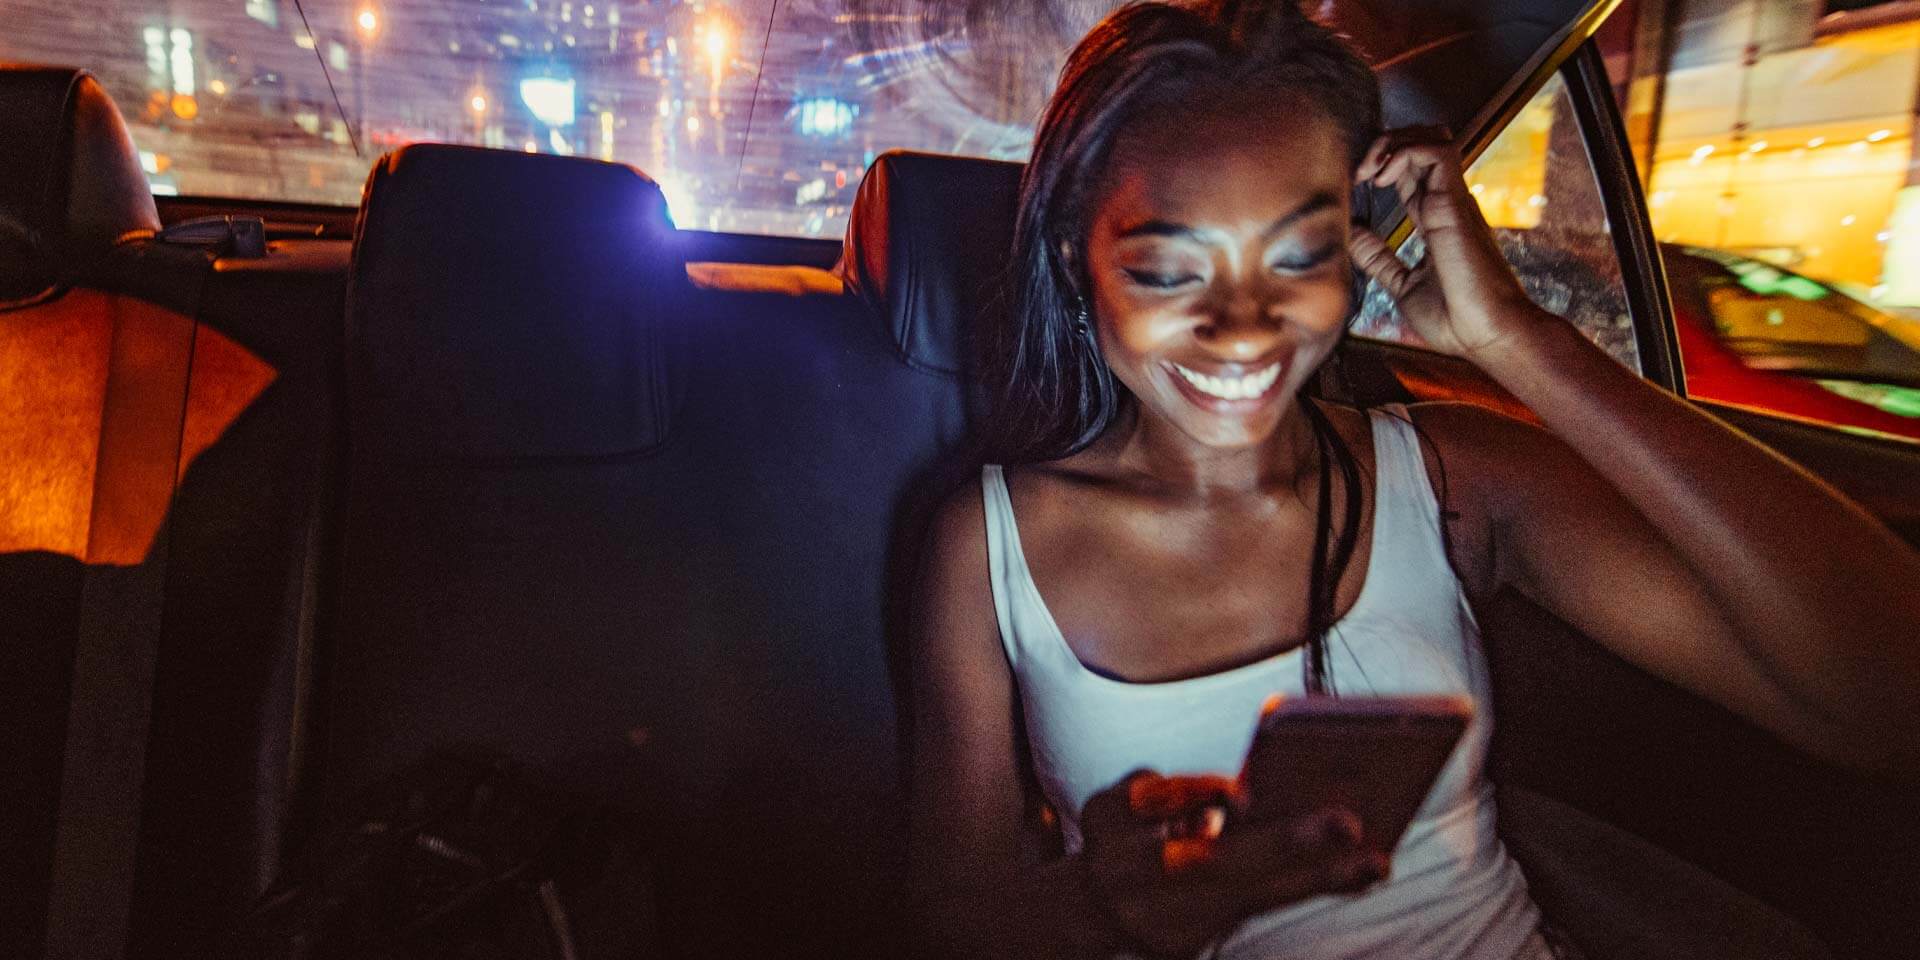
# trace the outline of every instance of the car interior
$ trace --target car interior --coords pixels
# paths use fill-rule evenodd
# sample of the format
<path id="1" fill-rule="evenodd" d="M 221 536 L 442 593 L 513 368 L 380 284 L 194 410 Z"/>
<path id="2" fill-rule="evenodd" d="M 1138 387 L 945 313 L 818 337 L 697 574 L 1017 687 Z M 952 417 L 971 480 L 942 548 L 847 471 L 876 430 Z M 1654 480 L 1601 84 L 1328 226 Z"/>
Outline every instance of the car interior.
<path id="1" fill-rule="evenodd" d="M 8 650 L 1 676 L 0 956 L 191 956 L 249 909 L 290 862 L 382 781 L 432 751 L 458 746 L 510 755 L 613 814 L 606 844 L 641 876 L 582 921 L 581 949 L 641 937 L 657 957 L 906 957 L 903 679 L 906 605 L 930 507 L 979 468 L 976 334 L 1006 268 L 1020 168 L 1011 162 L 886 152 L 867 171 L 843 242 L 675 230 L 660 188 L 640 169 L 594 160 L 420 142 L 378 158 L 357 209 L 150 195 L 120 111 L 82 64 L 0 67 L 0 628 Z M 1920 790 L 1827 766 L 1617 659 L 1517 594 L 1478 610 L 1496 680 L 1495 771 L 1507 839 L 1548 915 L 1594 864 L 1627 865 L 1617 912 L 1568 925 L 1591 957 L 1686 956 L 1689 943 L 1748 943 L 1757 958 L 1803 940 L 1840 957 L 1908 957 L 1920 939 Z M 1380 65 L 1391 124 L 1444 123 L 1472 151 L 1553 75 L 1568 82 L 1602 186 L 1646 375 L 1681 392 L 1661 266 L 1591 35 L 1612 3 L 1369 0 L 1347 4 Z M 1710 404 L 1709 409 L 1842 489 L 1911 542 L 1920 542 L 1920 447 Z M 1459 398 L 1514 411 L 1515 403 L 1464 363 L 1405 346 L 1352 337 L 1324 394 L 1368 403 Z M 1373 228 L 1402 226 L 1390 198 L 1375 198 Z"/>

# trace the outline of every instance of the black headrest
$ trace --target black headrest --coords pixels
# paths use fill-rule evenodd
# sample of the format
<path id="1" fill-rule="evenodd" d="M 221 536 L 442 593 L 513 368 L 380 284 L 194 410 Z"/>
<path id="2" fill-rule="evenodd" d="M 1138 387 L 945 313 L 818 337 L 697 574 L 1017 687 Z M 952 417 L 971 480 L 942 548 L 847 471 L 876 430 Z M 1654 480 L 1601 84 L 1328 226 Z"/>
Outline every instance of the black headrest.
<path id="1" fill-rule="evenodd" d="M 672 406 L 665 377 L 664 339 L 687 284 L 661 191 L 654 182 L 632 167 L 596 161 L 424 143 L 388 155 L 375 166 L 365 191 L 349 282 L 350 393 L 357 447 L 364 443 L 398 459 L 506 459 L 617 454 L 645 450 L 664 439 Z"/>
<path id="2" fill-rule="evenodd" d="M 0 63 L 0 300 L 30 296 L 56 283 L 130 234 L 157 230 L 160 222 L 135 149 L 114 102 L 88 73 L 73 69 Z"/>
<path id="3" fill-rule="evenodd" d="M 851 214 L 841 266 L 848 288 L 884 316 L 903 357 L 911 364 L 946 373 L 961 373 L 971 367 L 969 337 L 1001 294 L 1008 268 L 1022 165 L 1008 162 L 896 151 L 878 156 L 861 183 Z"/>

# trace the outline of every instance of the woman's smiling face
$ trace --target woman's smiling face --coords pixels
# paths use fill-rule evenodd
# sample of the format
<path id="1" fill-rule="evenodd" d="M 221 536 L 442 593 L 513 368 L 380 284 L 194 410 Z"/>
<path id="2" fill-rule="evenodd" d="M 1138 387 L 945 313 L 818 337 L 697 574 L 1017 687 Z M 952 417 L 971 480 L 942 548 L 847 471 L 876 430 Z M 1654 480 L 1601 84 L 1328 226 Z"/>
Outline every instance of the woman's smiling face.
<path id="1" fill-rule="evenodd" d="M 1187 112 L 1138 121 L 1115 142 L 1093 212 L 1085 255 L 1099 340 L 1105 362 L 1139 401 L 1141 417 L 1162 420 L 1207 448 L 1235 448 L 1257 444 L 1271 435 L 1304 381 L 1338 342 L 1348 311 L 1351 268 L 1347 250 L 1351 176 L 1349 150 L 1336 123 L 1303 99 L 1290 97 L 1258 104 L 1228 100 L 1199 115 Z"/>

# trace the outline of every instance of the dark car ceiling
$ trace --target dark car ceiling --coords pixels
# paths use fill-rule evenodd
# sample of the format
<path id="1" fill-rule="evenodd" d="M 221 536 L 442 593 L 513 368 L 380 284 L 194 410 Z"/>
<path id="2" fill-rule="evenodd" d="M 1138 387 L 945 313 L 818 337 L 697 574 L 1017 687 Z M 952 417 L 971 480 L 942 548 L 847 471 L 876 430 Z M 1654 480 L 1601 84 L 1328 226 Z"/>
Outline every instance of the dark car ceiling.
<path id="1" fill-rule="evenodd" d="M 1384 83 L 1388 125 L 1441 124 L 1464 137 L 1477 138 L 1491 132 L 1484 129 L 1509 93 L 1554 52 L 1577 26 L 1611 2 L 1588 0 L 1323 0 L 1319 8 L 1378 65 Z"/>

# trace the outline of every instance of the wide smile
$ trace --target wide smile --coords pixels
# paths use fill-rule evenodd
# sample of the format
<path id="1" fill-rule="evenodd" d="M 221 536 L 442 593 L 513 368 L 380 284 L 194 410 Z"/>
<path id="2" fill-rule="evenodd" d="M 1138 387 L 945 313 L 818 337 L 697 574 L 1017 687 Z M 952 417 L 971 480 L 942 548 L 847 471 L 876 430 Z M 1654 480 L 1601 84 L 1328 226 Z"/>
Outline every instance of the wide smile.
<path id="1" fill-rule="evenodd" d="M 1190 399 L 1205 408 L 1226 411 L 1245 410 L 1258 407 L 1278 385 L 1285 364 L 1277 360 L 1260 367 L 1247 370 L 1207 373 L 1167 360 L 1164 365 L 1175 374 L 1175 382 Z"/>

